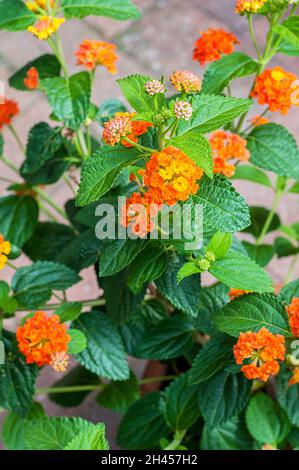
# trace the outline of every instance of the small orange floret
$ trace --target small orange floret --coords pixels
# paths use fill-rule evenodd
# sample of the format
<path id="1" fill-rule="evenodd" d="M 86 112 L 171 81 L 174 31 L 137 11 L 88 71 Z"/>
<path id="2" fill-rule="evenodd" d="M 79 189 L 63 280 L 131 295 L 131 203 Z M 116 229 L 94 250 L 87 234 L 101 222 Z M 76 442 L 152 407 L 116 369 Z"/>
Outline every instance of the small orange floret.
<path id="1" fill-rule="evenodd" d="M 223 176 L 232 177 L 235 172 L 235 166 L 233 163 L 229 162 L 230 160 L 247 161 L 249 160 L 250 154 L 246 146 L 247 142 L 238 135 L 236 134 L 231 134 L 221 130 L 218 130 L 211 135 L 210 139 L 210 143 L 212 148 L 214 163 L 214 173 L 219 173 L 225 175 Z"/>
<path id="2" fill-rule="evenodd" d="M 105 123 L 104 127 L 103 138 L 104 142 L 109 145 L 113 146 L 119 143 L 127 147 L 131 147 L 134 145 L 122 138 L 126 137 L 133 142 L 138 142 L 138 137 L 147 132 L 148 128 L 153 126 L 151 123 L 144 121 L 132 121 L 136 113 L 122 112 L 118 112 L 113 119 Z"/>
<path id="3" fill-rule="evenodd" d="M 258 127 L 269 123 L 269 121 L 266 117 L 258 115 L 256 116 L 254 116 L 251 120 L 251 122 L 254 127 Z"/>
<path id="4" fill-rule="evenodd" d="M 35 67 L 31 67 L 27 72 L 27 75 L 24 81 L 25 86 L 30 90 L 34 90 L 38 88 L 39 84 L 39 75 L 37 70 Z"/>
<path id="5" fill-rule="evenodd" d="M 234 347 L 234 355 L 237 364 L 242 365 L 241 369 L 247 379 L 259 379 L 265 382 L 268 380 L 271 375 L 276 375 L 279 371 L 280 366 L 278 361 L 283 361 L 285 358 L 285 338 L 281 335 L 275 335 L 265 328 L 263 328 L 255 333 L 250 331 L 245 333 L 241 333 L 237 342 Z"/>
<path id="6" fill-rule="evenodd" d="M 77 58 L 77 65 L 83 65 L 87 70 L 91 71 L 95 69 L 98 65 L 104 66 L 110 73 L 115 74 L 117 71 L 116 63 L 118 59 L 116 52 L 117 47 L 113 44 L 104 41 L 92 40 L 84 40 L 80 45 L 78 50 L 75 54 Z"/>
<path id="7" fill-rule="evenodd" d="M 60 27 L 65 21 L 65 19 L 63 18 L 56 18 L 51 16 L 47 16 L 45 15 L 40 17 L 39 17 L 37 22 L 32 26 L 28 26 L 28 31 L 31 33 L 40 40 L 46 40 L 54 34 Z"/>
<path id="8" fill-rule="evenodd" d="M 229 295 L 231 301 L 240 296 L 245 295 L 250 293 L 250 291 L 238 289 L 231 288 L 228 295 Z"/>
<path id="9" fill-rule="evenodd" d="M 211 62 L 219 60 L 223 54 L 230 54 L 233 52 L 235 44 L 239 44 L 238 40 L 234 34 L 227 32 L 223 29 L 213 29 L 211 28 L 206 31 L 201 32 L 201 36 L 196 42 L 194 48 L 193 56 L 193 60 L 198 61 L 202 65 L 208 62 Z"/>
<path id="10" fill-rule="evenodd" d="M 293 370 L 293 374 L 291 378 L 288 383 L 289 386 L 291 386 L 299 383 L 299 367 L 295 367 Z"/>
<path id="11" fill-rule="evenodd" d="M 265 70 L 262 74 L 257 77 L 254 88 L 251 94 L 252 98 L 257 98 L 260 105 L 269 105 L 269 110 L 273 112 L 278 111 L 282 114 L 287 114 L 292 105 L 299 105 L 296 99 L 293 99 L 294 94 L 298 93 L 299 89 L 297 82 L 297 78 L 295 74 L 287 72 L 282 68 L 277 66 L 273 68 Z"/>
<path id="12" fill-rule="evenodd" d="M 176 202 L 188 200 L 189 196 L 196 193 L 198 189 L 198 185 L 197 181 L 203 176 L 203 170 L 196 165 L 185 153 L 173 147 L 168 147 L 162 151 L 152 154 L 151 159 L 147 162 L 144 177 L 144 183 L 155 202 L 161 204 L 174 205 Z"/>
<path id="13" fill-rule="evenodd" d="M 250 13 L 257 13 L 262 8 L 266 1 L 267 0 L 237 0 L 235 10 L 235 12 L 239 14 Z"/>
<path id="14" fill-rule="evenodd" d="M 200 91 L 202 86 L 200 78 L 196 75 L 191 72 L 183 70 L 179 70 L 174 72 L 170 77 L 170 80 L 176 90 L 180 92 L 189 93 L 196 93 Z"/>
<path id="15" fill-rule="evenodd" d="M 34 363 L 41 367 L 45 365 L 51 365 L 53 359 L 53 355 L 57 353 L 66 353 L 68 346 L 68 344 L 71 338 L 67 333 L 66 325 L 60 323 L 60 319 L 58 315 L 53 315 L 49 317 L 42 311 L 38 311 L 21 326 L 17 329 L 16 334 L 17 339 L 20 352 L 26 357 L 26 362 L 29 364 Z"/>
<path id="16" fill-rule="evenodd" d="M 4 99 L 4 103 L 2 103 L 2 99 L 0 97 L 0 131 L 4 125 L 8 125 L 12 123 L 11 122 L 12 118 L 18 114 L 20 110 L 18 105 L 15 101 L 6 99 Z"/>
<path id="17" fill-rule="evenodd" d="M 141 237 L 145 237 L 147 233 L 152 232 L 155 227 L 153 219 L 157 214 L 159 210 L 160 205 L 155 202 L 150 194 L 146 192 L 143 196 L 139 193 L 133 193 L 131 197 L 126 199 L 126 204 L 122 208 L 122 213 L 121 222 L 124 227 L 128 227 L 131 229 L 132 233 Z"/>
<path id="18" fill-rule="evenodd" d="M 289 318 L 289 322 L 291 330 L 292 333 L 294 337 L 299 337 L 299 298 L 297 297 L 293 297 L 291 304 L 286 308 Z"/>

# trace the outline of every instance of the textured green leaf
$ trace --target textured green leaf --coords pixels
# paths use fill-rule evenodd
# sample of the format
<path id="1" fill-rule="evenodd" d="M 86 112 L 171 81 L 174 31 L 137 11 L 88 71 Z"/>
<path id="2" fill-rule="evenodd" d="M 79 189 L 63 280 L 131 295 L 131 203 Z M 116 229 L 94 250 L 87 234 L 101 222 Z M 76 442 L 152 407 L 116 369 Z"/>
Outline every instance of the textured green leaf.
<path id="1" fill-rule="evenodd" d="M 155 248 L 150 246 L 140 253 L 132 264 L 129 269 L 128 282 L 128 287 L 136 294 L 141 290 L 145 283 L 152 282 L 158 279 L 162 275 L 166 268 L 167 262 L 167 258 L 164 250 L 160 248 Z"/>
<path id="2" fill-rule="evenodd" d="M 22 91 L 28 91 L 28 87 L 24 84 L 24 80 L 27 76 L 27 73 L 33 66 L 38 72 L 39 79 L 51 78 L 59 76 L 61 67 L 59 61 L 55 55 L 45 54 L 31 61 L 24 66 L 10 77 L 9 81 L 9 85 L 12 87 Z"/>
<path id="3" fill-rule="evenodd" d="M 203 450 L 253 450 L 254 445 L 253 440 L 248 432 L 245 424 L 242 418 L 235 417 L 229 421 L 219 426 L 212 429 L 207 426 L 204 427 L 202 437 L 201 436 L 200 448 Z"/>
<path id="4" fill-rule="evenodd" d="M 59 316 L 60 318 L 61 323 L 72 321 L 73 321 L 79 317 L 81 313 L 82 309 L 82 304 L 78 302 L 66 302 L 68 303 L 63 303 L 56 311 L 55 309 L 55 314 Z"/>
<path id="5" fill-rule="evenodd" d="M 11 298 L 10 295 L 9 291 L 10 289 L 8 284 L 4 281 L 0 281 L 0 311 L 4 312 L 6 314 L 12 314 L 16 311 L 18 304 L 16 300 L 16 299 Z"/>
<path id="6" fill-rule="evenodd" d="M 209 141 L 205 137 L 201 135 L 196 131 L 190 130 L 182 135 L 170 139 L 169 143 L 175 147 L 180 149 L 202 169 L 211 178 L 213 178 L 213 163 L 212 152 L 211 147 Z"/>
<path id="7" fill-rule="evenodd" d="M 12 412 L 7 415 L 3 423 L 2 430 L 2 438 L 6 449 L 13 450 L 26 450 L 23 433 L 24 425 L 24 421 L 39 418 L 44 416 L 44 412 L 42 406 L 38 403 L 33 403 L 31 408 L 25 417 L 21 417 L 16 414 Z"/>
<path id="8" fill-rule="evenodd" d="M 286 42 L 298 48 L 299 50 L 299 20 L 298 16 L 294 16 L 287 18 L 282 24 L 278 24 L 274 25 L 273 30 Z"/>
<path id="9" fill-rule="evenodd" d="M 148 240 L 137 239 L 124 238 L 126 239 L 105 240 L 101 250 L 99 274 L 101 277 L 110 276 L 117 273 L 121 271 L 131 263 L 142 250 L 146 247 Z"/>
<path id="10" fill-rule="evenodd" d="M 10 31 L 20 31 L 25 30 L 35 22 L 36 18 L 34 14 L 26 7 L 22 1 L 18 0 L 10 1 L 12 0 L 0 0 L 0 30 L 2 29 Z"/>
<path id="11" fill-rule="evenodd" d="M 149 112 L 153 113 L 155 109 L 154 104 L 154 99 L 146 92 L 144 87 L 147 82 L 151 80 L 151 77 L 143 75 L 136 75 L 138 74 L 128 76 L 117 81 L 120 87 L 123 94 L 131 106 L 139 113 L 145 113 Z M 160 107 L 163 103 L 165 98 L 161 93 L 158 97 L 158 103 Z"/>
<path id="12" fill-rule="evenodd" d="M 63 249 L 56 253 L 55 261 L 68 266 L 72 269 L 78 272 L 96 263 L 99 257 L 99 253 L 101 248 L 101 241 L 97 238 L 94 229 L 89 229 L 84 232 L 79 234 L 77 237 L 70 241 L 69 245 L 65 245 Z"/>
<path id="13" fill-rule="evenodd" d="M 235 173 L 233 177 L 233 179 L 237 179 L 250 181 L 267 187 L 272 187 L 272 184 L 267 174 L 265 173 L 261 170 L 256 168 L 252 165 L 248 165 L 242 164 L 236 167 Z"/>
<path id="14" fill-rule="evenodd" d="M 135 19 L 139 18 L 140 14 L 138 10 L 132 2 L 131 0 L 62 0 L 62 5 L 66 18 L 83 18 L 90 15 L 99 16 L 106 16 L 118 20 Z"/>
<path id="15" fill-rule="evenodd" d="M 291 303 L 293 297 L 299 297 L 299 279 L 297 279 L 283 286 L 280 292 L 278 297 L 279 301 L 287 305 Z"/>
<path id="16" fill-rule="evenodd" d="M 138 381 L 135 375 L 131 372 L 129 380 L 123 381 L 117 381 L 111 382 L 97 395 L 96 400 L 99 405 L 103 407 L 119 413 L 125 413 L 128 409 L 134 402 L 140 398 L 140 393 Z"/>
<path id="17" fill-rule="evenodd" d="M 208 252 L 212 252 L 218 260 L 218 258 L 223 258 L 227 252 L 230 248 L 232 243 L 232 235 L 229 233 L 216 232 L 211 239 L 208 244 L 205 251 Z"/>
<path id="18" fill-rule="evenodd" d="M 80 353 L 86 349 L 87 345 L 87 339 L 85 335 L 82 331 L 74 329 L 70 329 L 69 328 L 68 333 L 70 335 L 71 339 L 68 345 L 68 353 L 72 355 L 75 355 Z"/>
<path id="19" fill-rule="evenodd" d="M 107 441 L 105 437 L 105 425 L 101 423 L 94 425 L 90 423 L 90 429 L 85 430 L 80 432 L 69 442 L 65 448 L 65 450 L 74 451 L 82 450 L 84 451 L 91 450 L 95 451 L 100 450 L 109 450 L 109 446 Z"/>
<path id="20" fill-rule="evenodd" d="M 258 245 L 247 242 L 243 242 L 243 246 L 245 247 L 248 254 L 250 258 L 256 262 L 258 264 L 263 267 L 267 266 L 270 261 L 271 261 L 275 254 L 275 250 L 273 246 L 271 245 Z"/>

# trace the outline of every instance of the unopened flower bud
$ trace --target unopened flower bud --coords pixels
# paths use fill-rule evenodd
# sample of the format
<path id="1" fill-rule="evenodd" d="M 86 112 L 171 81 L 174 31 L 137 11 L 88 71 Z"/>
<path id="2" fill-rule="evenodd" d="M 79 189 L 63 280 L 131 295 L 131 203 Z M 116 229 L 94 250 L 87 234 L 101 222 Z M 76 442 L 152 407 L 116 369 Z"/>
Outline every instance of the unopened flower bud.
<path id="1" fill-rule="evenodd" d="M 199 260 L 198 264 L 201 270 L 204 271 L 208 271 L 210 267 L 210 262 L 206 259 L 202 259 L 200 260 Z"/>
<path id="2" fill-rule="evenodd" d="M 151 80 L 144 85 L 145 91 L 151 96 L 155 96 L 153 95 L 165 93 L 166 89 L 165 85 L 160 81 L 158 80 Z"/>
<path id="3" fill-rule="evenodd" d="M 161 113 L 155 113 L 153 117 L 153 123 L 156 125 L 163 124 L 165 122 L 165 118 L 163 114 Z"/>
<path id="4" fill-rule="evenodd" d="M 215 254 L 212 252 L 208 252 L 205 254 L 205 258 L 210 262 L 214 262 L 216 259 Z"/>
<path id="5" fill-rule="evenodd" d="M 177 119 L 183 119 L 187 121 L 188 120 L 192 117 L 193 111 L 191 104 L 187 101 L 176 101 L 174 105 L 174 109 L 173 110 L 175 115 Z"/>

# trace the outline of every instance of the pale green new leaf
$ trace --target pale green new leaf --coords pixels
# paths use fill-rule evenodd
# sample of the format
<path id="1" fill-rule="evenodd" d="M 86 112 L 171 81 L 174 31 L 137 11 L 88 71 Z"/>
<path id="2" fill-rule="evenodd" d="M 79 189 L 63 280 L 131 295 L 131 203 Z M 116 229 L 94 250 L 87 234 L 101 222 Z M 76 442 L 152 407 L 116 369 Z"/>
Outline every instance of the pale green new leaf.
<path id="1" fill-rule="evenodd" d="M 22 1 L 18 0 L 0 0 L 0 30 L 2 29 L 10 31 L 20 31 L 25 30 L 35 22 L 36 18 L 34 14 L 28 9 Z"/>
<path id="2" fill-rule="evenodd" d="M 123 94 L 131 106 L 139 113 L 143 114 L 149 112 L 153 113 L 154 109 L 154 101 L 153 97 L 146 93 L 144 86 L 148 81 L 152 80 L 149 76 L 141 75 L 136 74 L 128 76 L 117 81 L 120 87 Z M 164 97 L 161 93 L 158 97 L 158 103 L 160 107 L 164 102 Z"/>
<path id="3" fill-rule="evenodd" d="M 106 16 L 117 20 L 136 19 L 140 17 L 140 13 L 131 0 L 62 0 L 62 7 L 67 18 L 83 18 L 87 16 Z"/>

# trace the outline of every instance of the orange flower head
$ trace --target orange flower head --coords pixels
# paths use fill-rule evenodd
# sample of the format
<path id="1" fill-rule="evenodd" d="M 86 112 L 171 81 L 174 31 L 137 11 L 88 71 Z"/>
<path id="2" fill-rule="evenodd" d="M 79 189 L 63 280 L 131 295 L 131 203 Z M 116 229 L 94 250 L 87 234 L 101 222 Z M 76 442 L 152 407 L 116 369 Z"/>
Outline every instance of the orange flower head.
<path id="1" fill-rule="evenodd" d="M 228 295 L 229 295 L 231 301 L 240 296 L 245 295 L 250 293 L 250 291 L 238 289 L 231 288 Z"/>
<path id="2" fill-rule="evenodd" d="M 250 331 L 245 333 L 241 333 L 237 342 L 234 347 L 234 354 L 237 365 L 243 365 L 241 369 L 247 379 L 251 380 L 255 379 L 259 379 L 265 382 L 268 380 L 271 375 L 277 375 L 279 371 L 280 366 L 278 361 L 283 361 L 285 358 L 285 338 L 281 335 L 275 335 L 265 328 L 263 328 L 255 333 Z"/>
<path id="3" fill-rule="evenodd" d="M 146 236 L 148 233 L 153 231 L 155 227 L 153 220 L 157 214 L 159 210 L 159 204 L 155 203 L 154 199 L 149 193 L 145 193 L 144 195 L 134 192 L 131 197 L 126 199 L 126 204 L 122 208 L 121 215 L 121 222 L 124 227 L 129 227 L 133 234 L 137 235 L 142 238 Z"/>
<path id="4" fill-rule="evenodd" d="M 294 337 L 299 337 L 299 298 L 297 297 L 293 297 L 291 304 L 286 308 L 289 318 L 289 322 L 291 330 L 292 333 Z"/>
<path id="5" fill-rule="evenodd" d="M 282 68 L 277 66 L 266 70 L 260 75 L 257 78 L 251 96 L 257 99 L 260 105 L 269 105 L 269 110 L 273 112 L 277 111 L 283 114 L 287 114 L 292 105 L 298 105 L 297 100 L 293 99 L 294 95 L 299 92 L 299 86 L 296 84 L 297 78 L 295 74 L 287 72 Z"/>
<path id="6" fill-rule="evenodd" d="M 87 70 L 91 71 L 95 69 L 98 65 L 104 66 L 111 74 L 115 74 L 117 71 L 116 63 L 118 59 L 116 52 L 116 45 L 104 41 L 92 40 L 84 40 L 80 45 L 78 50 L 75 54 L 77 58 L 77 65 L 83 65 Z"/>
<path id="7" fill-rule="evenodd" d="M 58 315 L 53 315 L 48 317 L 44 311 L 39 311 L 34 314 L 34 316 L 26 320 L 25 324 L 17 329 L 16 334 L 17 339 L 20 352 L 26 357 L 26 362 L 29 364 L 34 363 L 39 366 L 50 365 L 53 361 L 53 355 L 57 353 L 63 353 L 67 352 L 68 344 L 71 338 L 67 333 L 66 326 L 60 323 L 60 319 Z"/>
<path id="8" fill-rule="evenodd" d="M 293 374 L 291 378 L 288 383 L 289 386 L 291 386 L 299 383 L 299 367 L 295 367 L 293 370 Z"/>
<path id="9" fill-rule="evenodd" d="M 35 67 L 31 67 L 27 72 L 27 75 L 24 81 L 25 86 L 30 90 L 34 90 L 38 88 L 39 84 L 39 75 L 37 70 Z"/>
<path id="10" fill-rule="evenodd" d="M 137 113 L 122 112 L 118 112 L 113 119 L 105 123 L 104 127 L 103 138 L 104 142 L 109 145 L 113 146 L 119 143 L 127 147 L 131 147 L 134 145 L 122 138 L 126 137 L 133 142 L 138 142 L 138 137 L 147 132 L 148 128 L 153 126 L 151 123 L 144 121 L 134 121 L 132 120 Z"/>
<path id="11" fill-rule="evenodd" d="M 2 234 L 0 234 L 0 270 L 2 270 L 6 264 L 8 260 L 8 256 L 11 252 L 11 246 L 10 242 L 5 240 Z"/>
<path id="12" fill-rule="evenodd" d="M 203 176 L 203 170 L 196 165 L 185 153 L 173 147 L 169 147 L 160 152 L 153 153 L 150 160 L 146 163 L 146 168 L 143 180 L 155 202 L 159 204 L 165 203 L 170 206 L 179 201 L 186 201 L 190 195 L 195 194 L 198 190 L 198 185 L 197 181 Z"/>
<path id="13" fill-rule="evenodd" d="M 68 354 L 65 352 L 56 352 L 51 355 L 51 362 L 50 364 L 53 369 L 58 372 L 65 372 L 68 367 L 70 358 Z"/>
<path id="14" fill-rule="evenodd" d="M 239 135 L 235 134 L 231 134 L 221 130 L 218 130 L 213 133 L 209 139 L 211 146 L 213 154 L 214 164 L 214 173 L 219 173 L 225 175 L 223 176 L 232 177 L 235 172 L 235 165 L 228 161 L 232 160 L 249 161 L 250 154 L 246 147 L 246 140 L 242 139 Z"/>
<path id="15" fill-rule="evenodd" d="M 30 32 L 36 37 L 40 40 L 46 40 L 54 34 L 60 27 L 65 21 L 65 19 L 63 18 L 57 18 L 49 16 L 41 16 L 36 23 L 32 26 L 27 27 L 29 32 Z"/>
<path id="16" fill-rule="evenodd" d="M 237 0 L 236 4 L 235 11 L 238 14 L 253 13 L 257 13 L 264 5 L 266 1 L 267 0 Z"/>
<path id="17" fill-rule="evenodd" d="M 200 91 L 202 86 L 200 78 L 196 75 L 191 72 L 183 70 L 183 71 L 179 70 L 174 72 L 170 77 L 170 80 L 176 90 L 180 92 L 189 93 L 196 93 Z"/>
<path id="18" fill-rule="evenodd" d="M 4 125 L 9 125 L 11 122 L 13 117 L 17 115 L 20 112 L 18 104 L 14 101 L 12 100 L 4 99 L 4 101 L 2 104 L 2 99 L 0 99 L 0 131 Z"/>
<path id="19" fill-rule="evenodd" d="M 47 0 L 35 0 L 31 1 L 27 1 L 26 4 L 27 8 L 33 12 L 38 14 L 40 9 L 47 11 Z M 55 0 L 50 0 L 50 6 L 53 8 L 55 5 Z"/>
<path id="20" fill-rule="evenodd" d="M 227 32 L 223 29 L 213 29 L 211 28 L 206 31 L 200 33 L 201 36 L 195 43 L 193 55 L 193 60 L 198 61 L 202 65 L 208 62 L 211 62 L 219 60 L 223 54 L 230 54 L 233 52 L 235 44 L 239 44 L 238 40 L 234 34 Z"/>
<path id="21" fill-rule="evenodd" d="M 269 123 L 269 120 L 265 117 L 257 115 L 258 116 L 254 116 L 251 120 L 251 122 L 254 127 L 258 127 Z"/>

